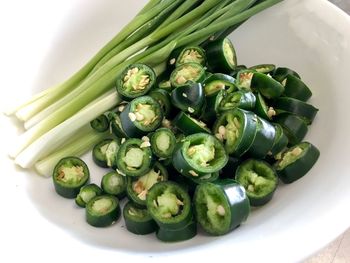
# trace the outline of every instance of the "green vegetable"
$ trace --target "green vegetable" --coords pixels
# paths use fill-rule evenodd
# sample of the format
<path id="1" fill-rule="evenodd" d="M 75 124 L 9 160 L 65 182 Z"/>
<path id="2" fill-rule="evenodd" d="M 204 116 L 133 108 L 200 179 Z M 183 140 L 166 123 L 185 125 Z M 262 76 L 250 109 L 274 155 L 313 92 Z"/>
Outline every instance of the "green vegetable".
<path id="1" fill-rule="evenodd" d="M 99 166 L 105 168 L 116 168 L 117 157 L 117 153 L 119 149 L 120 145 L 120 143 L 115 139 L 106 139 L 102 141 L 95 145 L 92 151 L 92 157 L 94 162 Z"/>
<path id="2" fill-rule="evenodd" d="M 77 205 L 84 208 L 89 201 L 96 196 L 101 195 L 103 192 L 101 188 L 95 184 L 87 184 L 89 185 L 84 185 L 84 186 L 80 188 L 79 194 L 76 196 L 75 201 Z"/>
<path id="3" fill-rule="evenodd" d="M 101 115 L 95 119 L 94 120 L 90 122 L 91 127 L 98 132 L 104 132 L 108 130 L 109 126 L 109 122 L 108 118 L 104 115 Z"/>
<path id="4" fill-rule="evenodd" d="M 195 82 L 199 83 L 205 79 L 205 71 L 204 67 L 200 64 L 191 62 L 187 63 L 185 63 L 179 66 L 171 73 L 170 80 L 172 87 L 176 88 L 177 87 L 183 86 L 184 85 L 189 83 L 187 82 Z"/>
<path id="5" fill-rule="evenodd" d="M 223 38 L 225 39 L 219 39 L 208 44 L 206 48 L 206 50 L 208 61 L 209 68 L 213 71 L 228 73 L 229 73 L 236 67 L 237 63 L 236 53 L 232 43 L 228 38 Z"/>
<path id="6" fill-rule="evenodd" d="M 126 188 L 127 186 L 126 177 L 116 172 L 113 171 L 106 174 L 102 177 L 101 183 L 101 187 L 105 193 L 112 195 L 114 195 L 120 200 L 126 196 Z"/>
<path id="7" fill-rule="evenodd" d="M 229 75 L 224 74 L 220 73 L 214 73 L 205 79 L 203 83 L 204 88 L 204 92 L 206 96 L 211 96 L 217 94 L 219 91 L 224 90 L 228 92 L 231 92 L 236 90 L 237 88 L 235 84 L 235 79 Z"/>
<path id="8" fill-rule="evenodd" d="M 257 90 L 265 97 L 269 99 L 273 99 L 278 97 L 281 96 L 284 91 L 284 88 L 282 84 L 275 80 L 270 76 L 262 73 L 256 72 L 255 72 L 251 80 L 251 88 L 255 90 Z"/>
<path id="9" fill-rule="evenodd" d="M 171 157 L 176 145 L 176 138 L 174 134 L 170 129 L 166 128 L 162 128 L 158 129 L 151 135 L 150 140 L 152 151 L 157 157 L 162 158 L 167 158 Z"/>
<path id="10" fill-rule="evenodd" d="M 120 216 L 121 212 L 119 201 L 115 196 L 109 195 L 100 195 L 93 198 L 87 203 L 86 208 L 86 219 L 87 223 L 95 227 L 106 227 L 112 224 L 117 221 Z"/>
<path id="11" fill-rule="evenodd" d="M 210 129 L 207 127 L 206 123 L 203 122 L 194 118 L 187 114 L 183 112 L 180 112 L 175 118 L 173 121 L 174 125 L 185 134 L 188 135 L 196 133 L 211 133 Z"/>

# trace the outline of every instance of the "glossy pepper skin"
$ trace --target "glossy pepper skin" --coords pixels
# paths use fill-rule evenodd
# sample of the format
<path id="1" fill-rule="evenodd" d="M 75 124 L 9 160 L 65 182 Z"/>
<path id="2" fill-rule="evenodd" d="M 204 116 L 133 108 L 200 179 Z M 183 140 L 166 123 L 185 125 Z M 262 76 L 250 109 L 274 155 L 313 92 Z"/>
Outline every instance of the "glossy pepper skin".
<path id="1" fill-rule="evenodd" d="M 79 194 L 77 195 L 75 199 L 75 203 L 80 207 L 84 208 L 89 201 L 96 196 L 100 195 L 104 192 L 103 191 L 100 187 L 95 184 L 87 184 L 89 185 L 84 185 L 84 186 L 80 188 Z"/>
<path id="2" fill-rule="evenodd" d="M 194 206 L 197 219 L 203 230 L 212 235 L 223 235 L 228 233 L 237 227 L 246 220 L 250 212 L 250 207 L 249 200 L 243 187 L 233 179 L 220 179 L 211 183 L 206 183 L 199 185 L 196 189 L 194 196 Z"/>
<path id="3" fill-rule="evenodd" d="M 216 72 L 230 73 L 234 69 L 237 64 L 236 52 L 232 43 L 228 38 L 223 38 L 209 43 L 206 47 L 206 51 L 208 62 L 209 67 L 211 71 Z"/>
<path id="4" fill-rule="evenodd" d="M 166 229 L 168 228 L 159 227 L 156 232 L 156 237 L 160 240 L 166 242 L 178 242 L 188 240 L 196 236 L 197 234 L 197 222 L 196 222 L 193 217 L 192 219 L 187 225 L 182 228 L 174 230 Z"/>
<path id="5" fill-rule="evenodd" d="M 273 99 L 278 97 L 282 95 L 284 91 L 284 88 L 282 84 L 275 80 L 271 77 L 265 74 L 257 72 L 256 71 L 253 75 L 251 82 L 251 88 L 257 90 L 265 97 L 269 99 Z"/>
<path id="6" fill-rule="evenodd" d="M 89 123 L 91 124 L 90 125 L 95 131 L 100 132 L 104 132 L 108 130 L 109 126 L 109 121 L 106 115 L 101 115 L 95 119 Z"/>
<path id="7" fill-rule="evenodd" d="M 207 124 L 195 118 L 190 116 L 189 114 L 182 112 L 180 112 L 175 118 L 173 121 L 174 125 L 181 131 L 186 135 L 189 135 L 197 133 L 211 133 L 210 129 L 208 129 Z"/>
<path id="8" fill-rule="evenodd" d="M 282 85 L 284 85 L 284 92 L 283 94 L 287 97 L 289 97 L 297 99 L 303 101 L 307 101 L 312 95 L 312 93 L 308 86 L 304 83 L 301 79 L 294 75 L 287 75 L 287 77 L 282 81 Z"/>
<path id="9" fill-rule="evenodd" d="M 237 88 L 235 84 L 235 78 L 229 75 L 220 73 L 214 73 L 205 79 L 203 83 L 204 91 L 205 95 L 207 96 L 211 96 L 216 94 L 220 91 L 223 90 L 229 93 L 234 91 L 238 89 Z"/>

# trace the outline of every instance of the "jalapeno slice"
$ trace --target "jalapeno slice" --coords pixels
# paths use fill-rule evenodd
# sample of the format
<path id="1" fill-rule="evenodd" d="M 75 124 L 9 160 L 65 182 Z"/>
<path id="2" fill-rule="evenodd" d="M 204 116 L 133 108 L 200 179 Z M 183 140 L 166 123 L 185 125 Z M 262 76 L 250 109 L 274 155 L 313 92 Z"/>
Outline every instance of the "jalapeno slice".
<path id="1" fill-rule="evenodd" d="M 190 177 L 198 177 L 217 172 L 221 170 L 227 163 L 228 157 L 224 148 L 221 142 L 215 137 L 209 134 L 203 133 L 198 133 L 185 137 L 181 142 L 176 148 L 172 158 L 174 168 L 180 173 L 185 176 Z"/>
<path id="2" fill-rule="evenodd" d="M 99 166 L 105 168 L 111 168 L 115 169 L 116 167 L 116 158 L 118 150 L 120 145 L 118 140 L 112 139 L 106 139 L 104 140 L 103 140 L 99 143 L 95 145 L 92 151 L 92 153 L 93 161 Z"/>
<path id="3" fill-rule="evenodd" d="M 288 113 L 281 113 L 281 114 L 276 115 L 275 122 L 281 125 L 284 130 L 285 133 L 288 138 L 289 142 L 290 145 L 294 145 L 300 143 L 304 138 L 308 130 L 308 128 L 306 124 L 303 119 L 296 115 Z"/>
<path id="4" fill-rule="evenodd" d="M 263 96 L 258 92 L 256 94 L 256 102 L 254 111 L 258 116 L 267 120 L 272 120 L 273 118 L 277 113 L 274 107 L 267 105 L 267 103 Z"/>
<path id="5" fill-rule="evenodd" d="M 123 215 L 126 227 L 129 232 L 139 235 L 144 235 L 149 234 L 155 232 L 158 228 L 157 224 L 156 223 L 152 218 L 146 208 L 141 208 L 133 203 L 129 201 L 124 207 L 123 210 Z"/>
<path id="6" fill-rule="evenodd" d="M 296 77 L 300 79 L 300 77 L 298 73 L 291 69 L 284 67 L 279 67 L 274 71 L 273 76 L 273 78 L 282 83 L 285 80 L 288 75 L 291 75 Z"/>
<path id="7" fill-rule="evenodd" d="M 166 128 L 162 128 L 158 129 L 151 135 L 150 140 L 152 150 L 155 155 L 160 158 L 167 158 L 171 157 L 176 145 L 176 138 L 174 134 L 170 129 Z"/>
<path id="8" fill-rule="evenodd" d="M 67 157 L 62 159 L 57 163 L 55 167 L 52 175 L 54 187 L 56 192 L 63 197 L 68 198 L 75 198 L 79 193 L 81 187 L 88 183 L 90 177 L 89 170 L 87 166 L 84 161 L 77 157 Z"/>
<path id="9" fill-rule="evenodd" d="M 249 68 L 250 69 L 260 73 L 266 74 L 273 73 L 275 71 L 276 67 L 275 65 L 271 64 L 258 64 L 260 65 L 256 65 Z"/>
<path id="10" fill-rule="evenodd" d="M 299 78 L 293 75 L 287 75 L 287 76 L 282 82 L 283 87 L 284 85 L 284 93 L 283 93 L 285 96 L 294 98 L 302 101 L 306 101 L 312 96 L 312 92 L 311 91 L 303 81 Z"/>
<path id="11" fill-rule="evenodd" d="M 157 223 L 159 227 L 164 229 L 175 230 L 185 228 L 192 219 L 193 215 L 191 207 L 192 207 L 190 197 L 186 191 L 178 184 L 174 182 L 168 181 L 160 182 L 154 185 L 149 191 L 146 201 L 148 210 L 151 216 Z"/>
<path id="12" fill-rule="evenodd" d="M 152 131 L 158 128 L 161 124 L 163 117 L 163 113 L 161 107 L 158 102 L 149 96 L 143 96 L 135 99 L 130 102 L 125 108 L 120 115 L 122 127 L 127 136 L 131 138 L 136 137 L 140 137 L 147 134 Z"/>
<path id="13" fill-rule="evenodd" d="M 109 195 L 101 195 L 93 198 L 87 203 L 86 208 L 86 221 L 91 225 L 95 227 L 106 227 L 112 224 L 117 221 L 120 216 L 121 212 L 119 201 L 115 196 Z"/>
<path id="14" fill-rule="evenodd" d="M 116 137 L 120 138 L 124 138 L 128 137 L 123 129 L 121 122 L 120 115 L 119 113 L 113 112 L 113 114 L 110 114 L 110 123 L 111 133 L 115 135 Z M 126 106 L 121 106 L 121 109 L 124 109 L 125 107 Z"/>
<path id="15" fill-rule="evenodd" d="M 206 52 L 208 60 L 208 65 L 211 71 L 229 73 L 236 67 L 237 63 L 236 53 L 232 42 L 227 38 L 222 38 L 224 39 L 219 39 L 209 43 L 206 47 Z"/>
<path id="16" fill-rule="evenodd" d="M 248 153 L 251 157 L 258 158 L 264 158 L 271 150 L 273 146 L 276 133 L 275 127 L 267 121 L 262 118 L 258 117 L 257 128 L 257 132 L 252 144 L 248 152 Z"/>
<path id="17" fill-rule="evenodd" d="M 227 94 L 222 100 L 219 107 L 219 111 L 221 112 L 238 108 L 246 110 L 250 110 L 254 109 L 256 101 L 256 97 L 255 96 L 252 92 L 245 90 L 239 90 L 241 91 L 237 91 Z"/>
<path id="18" fill-rule="evenodd" d="M 168 117 L 171 115 L 173 108 L 172 103 L 171 105 L 171 100 L 169 92 L 163 89 L 159 88 L 158 89 L 154 89 L 150 91 L 148 95 L 158 102 L 162 109 L 164 117 Z"/>
<path id="19" fill-rule="evenodd" d="M 229 156 L 228 162 L 227 163 L 224 168 L 220 171 L 220 178 L 229 178 L 231 179 L 235 177 L 235 172 L 239 165 L 242 161 L 240 158 L 232 157 L 234 156 Z"/>
<path id="20" fill-rule="evenodd" d="M 158 182 L 167 181 L 168 177 L 168 173 L 166 169 L 163 165 L 158 162 L 156 162 L 151 170 L 137 178 L 131 177 L 127 177 L 127 192 L 128 198 L 136 204 L 140 206 L 146 206 L 146 198 L 151 187 Z"/>
<path id="21" fill-rule="evenodd" d="M 191 62 L 200 64 L 204 66 L 206 65 L 206 56 L 205 52 L 201 47 L 197 46 L 187 46 L 181 50 L 177 58 L 173 58 L 173 57 L 169 60 L 169 64 L 174 64 L 174 62 L 176 67 L 177 67 L 186 63 L 191 63 Z"/>
<path id="22" fill-rule="evenodd" d="M 257 132 L 257 116 L 251 112 L 246 111 L 236 108 L 236 109 L 227 111 L 221 114 L 215 123 L 213 127 L 213 132 L 218 139 L 223 142 L 226 150 L 228 154 L 232 154 L 237 157 L 242 156 L 251 146 L 253 142 Z"/>
<path id="23" fill-rule="evenodd" d="M 272 125 L 274 125 L 276 133 L 273 144 L 271 151 L 270 149 L 269 155 L 275 156 L 277 154 L 281 152 L 287 147 L 288 143 L 288 139 L 281 125 L 275 123 Z"/>
<path id="24" fill-rule="evenodd" d="M 211 96 L 217 94 L 219 91 L 224 90 L 228 92 L 231 92 L 237 90 L 237 88 L 235 84 L 235 80 L 232 76 L 220 73 L 214 73 L 205 79 L 203 83 L 204 91 L 205 95 L 207 96 Z"/>
<path id="25" fill-rule="evenodd" d="M 226 91 L 224 90 L 220 90 L 219 92 L 212 95 L 206 96 L 206 101 L 204 109 L 200 118 L 201 119 L 210 125 L 216 121 L 217 116 L 220 112 L 219 108 L 222 101 L 227 95 Z"/>
<path id="26" fill-rule="evenodd" d="M 102 195 L 103 192 L 101 188 L 95 184 L 89 184 L 81 187 L 79 192 L 75 199 L 75 203 L 79 206 L 84 208 L 89 201 L 96 196 L 101 195 Z"/>
<path id="27" fill-rule="evenodd" d="M 159 227 L 156 232 L 156 237 L 160 240 L 166 242 L 176 242 L 188 240 L 196 236 L 197 232 L 197 223 L 193 218 L 187 225 L 182 228 L 174 230 L 166 229 L 168 228 Z"/>
<path id="28" fill-rule="evenodd" d="M 255 71 L 250 69 L 243 69 L 238 72 L 236 76 L 236 84 L 239 89 L 243 89 L 246 90 L 251 91 L 251 85 L 252 79 L 254 75 Z"/>
<path id="29" fill-rule="evenodd" d="M 284 89 L 283 85 L 274 79 L 269 75 L 263 74 L 264 73 L 255 72 L 253 75 L 251 82 L 251 88 L 255 90 L 257 90 L 265 97 L 269 99 L 273 99 L 278 97 L 281 96 L 284 91 Z"/>
<path id="30" fill-rule="evenodd" d="M 90 126 L 95 130 L 98 132 L 104 132 L 108 130 L 109 128 L 109 121 L 107 117 L 103 114 L 98 117 L 90 122 Z"/>
<path id="31" fill-rule="evenodd" d="M 148 66 L 144 64 L 132 64 L 127 67 L 121 74 L 116 83 L 117 92 L 122 95 L 125 100 L 130 100 L 135 98 L 141 96 L 145 95 L 154 85 L 156 81 L 156 75 L 153 69 Z"/>
<path id="32" fill-rule="evenodd" d="M 140 139 L 132 138 L 134 139 L 128 139 L 124 142 L 120 146 L 117 156 L 117 166 L 120 173 L 130 176 L 140 176 L 146 173 L 151 169 L 152 157 L 152 152 L 150 147 L 150 143 L 148 141 L 144 141 Z"/>
<path id="33" fill-rule="evenodd" d="M 188 135 L 196 133 L 211 133 L 211 132 L 205 123 L 192 117 L 184 112 L 180 112 L 175 118 L 173 121 L 174 125 L 181 131 L 185 134 Z"/>
<path id="34" fill-rule="evenodd" d="M 246 70 L 247 68 L 247 66 L 243 65 L 237 65 L 234 70 L 230 72 L 230 75 L 235 78 L 237 78 L 238 73 L 243 70 Z"/>
<path id="35" fill-rule="evenodd" d="M 198 185 L 195 192 L 193 200 L 194 200 L 194 207 L 197 220 L 201 227 L 208 233 L 214 235 L 224 235 L 231 231 L 247 219 L 250 212 L 249 200 L 247 196 L 244 188 L 233 179 L 221 179 L 210 183 L 206 183 Z"/>
<path id="36" fill-rule="evenodd" d="M 171 93 L 171 101 L 173 105 L 182 111 L 187 112 L 191 114 L 196 115 L 201 112 L 205 99 L 205 98 L 202 86 L 200 83 L 188 82 L 187 83 L 181 86 L 175 88 Z"/>
<path id="37" fill-rule="evenodd" d="M 282 97 L 277 99 L 274 103 L 274 107 L 278 110 L 287 111 L 285 112 L 293 113 L 304 119 L 307 124 L 311 124 L 315 117 L 318 111 L 319 110 L 312 105 L 296 99 L 288 97 Z"/>
<path id="38" fill-rule="evenodd" d="M 177 87 L 182 86 L 188 82 L 190 81 L 198 83 L 202 82 L 205 78 L 206 77 L 205 72 L 205 68 L 201 65 L 200 64 L 191 62 L 192 63 L 185 63 L 176 68 L 175 69 L 171 74 L 170 79 L 172 87 L 176 88 Z"/>
<path id="39" fill-rule="evenodd" d="M 285 183 L 291 183 L 303 177 L 314 165 L 317 161 L 319 157 L 320 153 L 318 149 L 312 144 L 308 142 L 302 142 L 287 150 L 282 154 L 281 159 L 276 162 L 274 166 L 280 179 Z"/>
<path id="40" fill-rule="evenodd" d="M 117 172 L 113 171 L 108 173 L 103 176 L 101 182 L 101 186 L 104 192 L 111 195 L 115 195 L 120 200 L 126 196 L 126 188 L 127 186 L 126 177 Z"/>
<path id="41" fill-rule="evenodd" d="M 265 162 L 260 160 L 250 159 L 243 162 L 237 169 L 236 173 L 235 178 L 245 189 L 251 205 L 254 206 L 261 206 L 265 204 L 271 200 L 276 189 L 278 184 L 278 177 L 275 171 L 272 166 Z"/>

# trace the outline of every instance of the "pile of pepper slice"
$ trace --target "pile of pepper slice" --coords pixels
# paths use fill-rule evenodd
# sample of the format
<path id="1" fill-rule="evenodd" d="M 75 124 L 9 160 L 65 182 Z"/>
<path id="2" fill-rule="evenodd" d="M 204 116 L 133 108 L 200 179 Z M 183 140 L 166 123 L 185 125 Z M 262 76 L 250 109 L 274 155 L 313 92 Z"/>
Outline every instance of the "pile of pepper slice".
<path id="1" fill-rule="evenodd" d="M 87 184 L 89 176 L 88 169 L 84 162 L 76 157 L 67 157 L 58 163 L 52 176 L 57 193 L 68 198 L 75 198 L 78 205 L 86 208 L 87 222 L 96 227 L 108 226 L 117 220 L 122 213 L 127 230 L 135 234 L 142 235 L 155 232 L 158 239 L 166 242 L 183 241 L 194 237 L 197 233 L 197 224 L 210 235 L 222 235 L 228 233 L 243 223 L 248 218 L 251 206 L 263 206 L 271 200 L 280 180 L 285 183 L 291 183 L 303 177 L 317 161 L 320 153 L 315 146 L 303 140 L 318 111 L 315 107 L 306 102 L 313 94 L 296 72 L 290 69 L 267 64 L 256 65 L 250 68 L 237 64 L 236 53 L 230 39 L 224 38 L 207 43 L 203 46 L 189 46 L 176 49 L 169 58 L 167 71 L 156 77 L 153 69 L 144 64 L 130 64 L 118 78 L 116 88 L 125 100 L 117 108 L 105 113 L 90 124 L 98 132 L 105 132 L 109 127 L 110 135 L 93 148 L 93 159 L 98 166 L 111 169 L 101 180 L 101 188 L 95 184 Z M 120 202 L 125 196 L 129 200 L 120 213 Z"/>

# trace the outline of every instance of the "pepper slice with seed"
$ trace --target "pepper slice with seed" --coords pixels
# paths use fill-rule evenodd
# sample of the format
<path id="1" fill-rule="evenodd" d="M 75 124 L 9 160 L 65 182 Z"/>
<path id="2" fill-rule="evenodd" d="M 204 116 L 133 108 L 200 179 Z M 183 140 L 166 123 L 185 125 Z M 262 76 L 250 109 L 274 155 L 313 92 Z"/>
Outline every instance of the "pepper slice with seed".
<path id="1" fill-rule="evenodd" d="M 266 74 L 273 73 L 275 71 L 276 67 L 275 65 L 271 64 L 258 64 L 260 65 L 256 65 L 249 68 L 250 69 L 260 73 Z"/>
<path id="2" fill-rule="evenodd" d="M 175 60 L 175 67 L 177 67 L 186 63 L 188 63 L 192 62 L 200 64 L 204 66 L 206 65 L 206 56 L 205 52 L 201 47 L 197 46 L 187 46 L 181 50 L 179 54 Z M 169 63 L 174 62 L 174 58 L 169 59 Z"/>
<path id="3" fill-rule="evenodd" d="M 116 83 L 117 92 L 122 95 L 124 100 L 130 100 L 135 98 L 141 96 L 145 95 L 154 85 L 156 81 L 156 75 L 153 69 L 148 66 L 144 64 L 132 64 L 127 67 L 121 74 Z"/>
<path id="4" fill-rule="evenodd" d="M 171 105 L 171 100 L 169 92 L 163 89 L 159 88 L 158 88 L 150 91 L 148 95 L 158 102 L 162 109 L 164 117 L 168 118 L 173 115 L 174 109 L 172 103 Z"/>
<path id="5" fill-rule="evenodd" d="M 222 38 L 209 43 L 206 47 L 206 52 L 208 61 L 208 65 L 211 71 L 216 72 L 230 73 L 233 69 L 234 70 L 237 64 L 236 52 L 232 43 L 229 38 Z"/>
<path id="6" fill-rule="evenodd" d="M 233 179 L 220 179 L 211 183 L 206 183 L 198 185 L 195 192 L 193 200 L 197 220 L 201 227 L 208 233 L 214 235 L 224 235 L 231 231 L 237 227 L 248 218 L 250 211 L 250 204 L 244 188 Z"/>
<path id="7" fill-rule="evenodd" d="M 150 96 L 143 96 L 135 99 L 130 102 L 121 113 L 120 116 L 122 127 L 127 136 L 131 138 L 140 137 L 149 133 L 157 129 L 161 124 L 163 117 L 163 112 L 159 103 Z"/>
<path id="8" fill-rule="evenodd" d="M 272 99 L 276 98 L 282 95 L 284 91 L 284 89 L 283 85 L 274 79 L 269 75 L 263 74 L 264 73 L 255 72 L 253 75 L 251 82 L 251 88 L 260 92 L 265 98 Z"/>
<path id="9" fill-rule="evenodd" d="M 191 222 L 193 216 L 191 200 L 189 194 L 178 184 L 174 182 L 168 181 L 163 182 L 158 182 L 150 189 L 146 200 L 147 208 L 151 216 L 157 223 L 159 227 L 171 230 L 176 230 L 181 229 L 187 226 L 189 222 Z"/>
<path id="10" fill-rule="evenodd" d="M 106 227 L 112 224 L 117 221 L 120 216 L 121 212 L 119 201 L 115 196 L 109 195 L 101 195 L 93 198 L 87 203 L 86 208 L 86 221 L 91 225 L 95 227 Z"/>
<path id="11" fill-rule="evenodd" d="M 254 111 L 258 116 L 267 120 L 272 120 L 274 116 L 276 116 L 277 113 L 274 107 L 267 105 L 267 103 L 263 96 L 258 92 L 256 94 L 256 102 Z"/>
<path id="12" fill-rule="evenodd" d="M 113 171 L 108 173 L 103 176 L 101 182 L 101 186 L 104 192 L 108 194 L 115 195 L 120 200 L 126 196 L 126 188 L 127 184 L 126 181 L 126 177 L 118 173 L 118 172 Z"/>
<path id="13" fill-rule="evenodd" d="M 243 69 L 238 72 L 236 76 L 236 84 L 238 88 L 238 89 L 243 90 L 241 89 L 251 91 L 251 82 L 255 71 L 250 69 Z"/>
<path id="14" fill-rule="evenodd" d="M 111 168 L 115 169 L 116 167 L 116 159 L 117 153 L 119 149 L 120 144 L 118 140 L 114 139 L 105 139 L 100 142 L 93 147 L 92 153 L 93 161 L 99 166 L 105 168 Z"/>
<path id="15" fill-rule="evenodd" d="M 141 208 L 133 203 L 129 201 L 124 207 L 123 210 L 123 215 L 126 227 L 129 232 L 139 235 L 144 235 L 149 234 L 155 232 L 158 228 L 157 224 L 156 223 L 152 218 L 146 208 Z"/>
<path id="16" fill-rule="evenodd" d="M 320 153 L 318 149 L 312 144 L 308 142 L 302 142 L 287 150 L 282 154 L 281 159 L 276 162 L 274 166 L 280 179 L 285 183 L 291 183 L 303 177 L 314 165 L 317 161 L 319 157 Z"/>
<path id="17" fill-rule="evenodd" d="M 118 172 L 130 176 L 140 176 L 146 173 L 151 169 L 152 165 L 152 153 L 149 141 L 145 141 L 135 138 L 131 138 L 133 139 L 128 139 L 122 143 L 119 149 L 117 156 L 117 162 Z"/>
<path id="18" fill-rule="evenodd" d="M 278 177 L 272 166 L 265 162 L 260 160 L 250 159 L 243 162 L 238 168 L 236 172 L 235 178 L 245 189 L 251 205 L 254 206 L 261 206 L 265 204 L 271 200 L 276 189 L 278 184 Z"/>
<path id="19" fill-rule="evenodd" d="M 205 78 L 206 77 L 205 68 L 200 64 L 191 62 L 189 63 L 185 63 L 174 69 L 174 70 L 171 74 L 170 78 L 171 86 L 175 88 L 183 85 L 190 81 L 198 83 L 202 82 Z"/>
<path id="20" fill-rule="evenodd" d="M 65 157 L 58 162 L 55 167 L 52 175 L 54 187 L 56 192 L 63 197 L 68 198 L 74 198 L 78 195 L 81 188 L 86 184 L 87 184 L 90 178 L 89 170 L 87 166 L 84 161 L 77 157 Z"/>
<path id="21" fill-rule="evenodd" d="M 136 204 L 140 206 L 146 206 L 146 199 L 149 191 L 152 186 L 158 182 L 167 181 L 168 177 L 168 173 L 166 169 L 163 165 L 158 162 L 156 162 L 151 170 L 147 172 L 147 173 L 136 178 L 132 177 L 127 177 L 127 185 L 126 189 L 128 198 Z"/>
<path id="22" fill-rule="evenodd" d="M 211 96 L 217 94 L 219 91 L 224 90 L 228 92 L 228 93 L 237 90 L 237 88 L 235 84 L 235 80 L 232 76 L 220 73 L 214 73 L 205 79 L 203 83 L 204 91 L 205 95 L 207 96 Z"/>
<path id="23" fill-rule="evenodd" d="M 223 142 L 227 153 L 239 157 L 243 155 L 249 149 L 253 142 L 257 132 L 257 117 L 254 113 L 246 111 L 236 108 L 236 109 L 227 111 L 221 114 L 218 118 L 213 127 L 213 133 L 219 140 Z"/>
<path id="24" fill-rule="evenodd" d="M 217 138 L 212 135 L 204 133 L 197 133 L 186 137 L 181 142 L 176 148 L 173 155 L 172 159 L 174 168 L 181 174 L 190 178 L 195 177 L 199 177 L 203 176 L 220 171 L 226 164 L 228 159 L 228 156 L 221 142 Z"/>
<path id="25" fill-rule="evenodd" d="M 221 112 L 238 108 L 246 110 L 250 110 L 254 109 L 256 101 L 256 97 L 255 96 L 252 92 L 245 90 L 239 90 L 241 91 L 237 91 L 227 94 L 222 100 L 219 107 L 219 112 Z"/>
<path id="26" fill-rule="evenodd" d="M 103 191 L 100 187 L 95 184 L 87 184 L 89 185 L 84 185 L 84 186 L 80 188 L 79 194 L 77 195 L 75 199 L 75 203 L 79 206 L 84 208 L 89 201 L 96 196 L 100 195 L 104 192 Z"/>
<path id="27" fill-rule="evenodd" d="M 115 112 L 111 112 L 109 115 L 111 133 L 115 135 L 116 137 L 120 138 L 124 138 L 128 137 L 123 129 L 121 122 L 120 115 L 120 113 Z M 126 108 L 125 107 L 124 105 L 119 107 L 122 109 Z"/>
<path id="28" fill-rule="evenodd" d="M 180 112 L 175 118 L 173 121 L 174 125 L 185 134 L 188 135 L 198 133 L 211 133 L 210 129 L 207 127 L 206 123 L 205 123 L 190 116 L 190 115 L 183 112 Z"/>
<path id="29" fill-rule="evenodd" d="M 165 128 L 162 128 L 158 129 L 151 135 L 150 140 L 152 150 L 155 155 L 160 158 L 167 158 L 171 157 L 176 145 L 176 138 L 174 134 L 171 129 Z"/>

